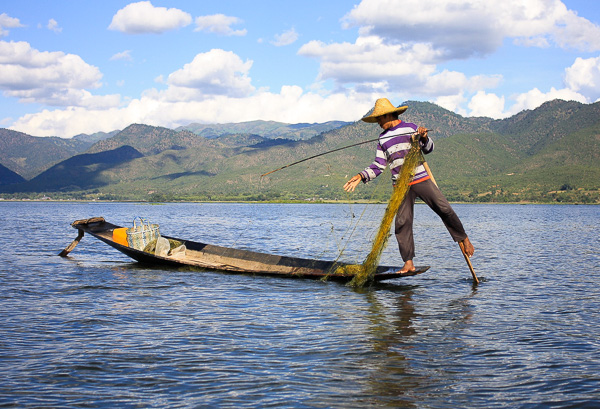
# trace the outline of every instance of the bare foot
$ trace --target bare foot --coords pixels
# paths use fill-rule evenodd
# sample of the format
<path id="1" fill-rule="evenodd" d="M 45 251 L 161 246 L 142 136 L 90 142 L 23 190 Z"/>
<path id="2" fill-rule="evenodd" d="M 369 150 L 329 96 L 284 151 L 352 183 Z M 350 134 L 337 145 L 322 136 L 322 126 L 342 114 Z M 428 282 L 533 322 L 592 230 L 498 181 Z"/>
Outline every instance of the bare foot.
<path id="1" fill-rule="evenodd" d="M 404 265 L 400 271 L 397 272 L 401 274 L 403 273 L 412 272 L 416 270 L 412 260 L 407 260 Z"/>
<path id="2" fill-rule="evenodd" d="M 470 241 L 468 237 L 461 242 L 463 246 L 465 253 L 470 257 L 472 257 L 474 253 L 474 247 Z"/>

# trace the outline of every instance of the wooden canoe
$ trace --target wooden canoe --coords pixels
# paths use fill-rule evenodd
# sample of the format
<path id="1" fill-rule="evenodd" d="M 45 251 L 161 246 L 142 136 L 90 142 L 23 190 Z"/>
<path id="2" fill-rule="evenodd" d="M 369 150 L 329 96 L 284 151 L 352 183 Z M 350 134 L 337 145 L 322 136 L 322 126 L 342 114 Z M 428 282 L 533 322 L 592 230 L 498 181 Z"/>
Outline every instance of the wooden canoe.
<path id="1" fill-rule="evenodd" d="M 350 265 L 339 261 L 316 260 L 283 256 L 218 246 L 167 236 L 160 233 L 162 237 L 183 242 L 186 247 L 185 254 L 163 257 L 120 244 L 113 240 L 113 230 L 122 227 L 108 222 L 102 217 L 95 217 L 89 219 L 77 220 L 72 223 L 72 227 L 78 230 L 78 236 L 67 248 L 59 254 L 64 257 L 68 255 L 86 233 L 93 236 L 139 262 L 144 264 L 174 266 L 174 267 L 189 266 L 197 267 L 201 269 L 215 270 L 227 272 L 305 278 L 334 280 L 348 282 L 355 276 L 349 273 L 339 273 L 338 267 Z M 429 270 L 429 266 L 417 267 L 417 271 L 399 274 L 400 267 L 379 266 L 374 277 L 374 281 L 379 281 L 417 275 Z"/>

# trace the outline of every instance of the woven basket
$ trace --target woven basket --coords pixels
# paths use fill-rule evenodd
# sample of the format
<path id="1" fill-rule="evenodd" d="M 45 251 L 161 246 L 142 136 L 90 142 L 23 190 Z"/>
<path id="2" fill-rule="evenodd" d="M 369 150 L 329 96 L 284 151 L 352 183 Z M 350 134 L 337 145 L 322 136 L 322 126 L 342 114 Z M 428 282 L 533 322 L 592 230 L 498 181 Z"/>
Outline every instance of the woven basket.
<path id="1" fill-rule="evenodd" d="M 133 221 L 133 227 L 127 229 L 126 233 L 127 237 L 127 242 L 130 247 L 140 250 L 144 249 L 148 243 L 160 237 L 159 228 L 159 224 L 150 224 L 147 220 L 137 216 Z M 135 222 L 139 218 L 139 224 Z"/>

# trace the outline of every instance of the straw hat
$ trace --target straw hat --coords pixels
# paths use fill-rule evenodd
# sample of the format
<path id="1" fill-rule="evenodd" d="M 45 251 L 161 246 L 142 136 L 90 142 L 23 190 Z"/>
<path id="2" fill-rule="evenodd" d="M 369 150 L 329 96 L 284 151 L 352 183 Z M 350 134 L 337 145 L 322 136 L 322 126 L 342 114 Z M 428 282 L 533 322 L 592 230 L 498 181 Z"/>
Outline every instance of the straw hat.
<path id="1" fill-rule="evenodd" d="M 395 107 L 387 98 L 381 98 L 376 101 L 375 106 L 371 115 L 363 117 L 362 121 L 370 123 L 377 123 L 377 117 L 385 115 L 389 113 L 396 113 L 399 115 L 406 111 L 408 108 L 408 106 Z"/>

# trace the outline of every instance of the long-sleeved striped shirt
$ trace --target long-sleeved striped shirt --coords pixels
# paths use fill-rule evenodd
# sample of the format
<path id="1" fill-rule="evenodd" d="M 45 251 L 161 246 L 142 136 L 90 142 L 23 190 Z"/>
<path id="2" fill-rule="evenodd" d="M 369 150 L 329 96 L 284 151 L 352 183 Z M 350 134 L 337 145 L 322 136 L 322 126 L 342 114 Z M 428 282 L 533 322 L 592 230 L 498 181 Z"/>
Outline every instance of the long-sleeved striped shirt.
<path id="1" fill-rule="evenodd" d="M 416 132 L 418 127 L 412 123 L 400 122 L 400 124 L 381 133 L 378 142 L 375 160 L 372 164 L 360 173 L 365 183 L 376 178 L 384 171 L 387 165 L 391 167 L 392 181 L 394 184 L 400 173 L 405 157 L 409 151 L 411 146 L 411 135 Z M 422 163 L 415 168 L 415 174 L 410 184 L 411 185 L 424 181 L 430 178 L 430 177 Z M 429 136 L 426 143 L 420 142 L 422 153 L 427 154 L 434 150 L 434 142 Z"/>

